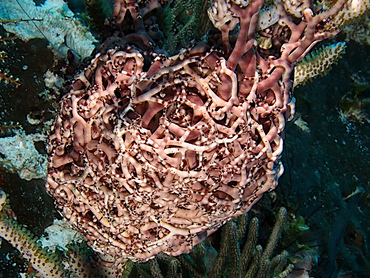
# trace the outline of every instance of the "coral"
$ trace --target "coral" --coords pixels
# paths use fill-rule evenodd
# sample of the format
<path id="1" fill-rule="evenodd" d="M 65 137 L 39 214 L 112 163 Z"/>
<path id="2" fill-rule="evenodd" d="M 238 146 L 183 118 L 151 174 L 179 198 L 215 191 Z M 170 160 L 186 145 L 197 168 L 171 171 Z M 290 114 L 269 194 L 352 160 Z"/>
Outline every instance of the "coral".
<path id="1" fill-rule="evenodd" d="M 159 24 L 164 34 L 164 38 L 160 41 L 163 41 L 163 48 L 167 50 L 172 55 L 178 53 L 182 47 L 187 47 L 192 40 L 197 39 L 204 35 L 201 31 L 205 26 L 206 24 L 202 18 L 206 13 L 202 13 L 202 4 L 205 5 L 207 1 L 194 0 L 190 1 L 169 0 L 164 5 L 159 17 Z"/>
<path id="2" fill-rule="evenodd" d="M 370 14 L 368 13 L 358 18 L 353 22 L 344 28 L 343 31 L 346 35 L 346 40 L 350 41 L 351 40 L 355 41 L 361 44 L 365 44 L 369 45 L 370 43 Z"/>
<path id="3" fill-rule="evenodd" d="M 89 278 L 110 278 L 117 277 L 116 273 L 125 273 L 126 264 L 113 265 L 115 264 L 103 265 L 89 254 L 89 248 L 84 246 L 84 242 L 77 244 L 76 241 L 81 239 L 81 235 L 77 234 L 69 228 L 65 227 L 66 223 L 58 222 L 58 228 L 53 225 L 46 229 L 49 233 L 57 230 L 59 239 L 54 239 L 54 242 L 48 241 L 43 238 L 39 239 L 19 223 L 12 217 L 13 213 L 8 203 L 7 195 L 0 189 L 0 236 L 6 240 L 21 253 L 22 257 L 28 261 L 34 270 L 43 277 L 51 277 L 70 278 L 74 277 Z M 71 234 L 75 234 L 72 241 Z M 50 244 L 54 246 L 49 250 Z"/>
<path id="4" fill-rule="evenodd" d="M 304 85 L 308 81 L 319 75 L 326 74 L 330 68 L 332 64 L 335 64 L 340 57 L 344 54 L 347 45 L 343 42 L 339 42 L 325 47 L 320 48 L 320 49 L 310 53 L 306 56 L 304 60 L 299 62 L 295 68 L 294 75 L 294 87 L 298 85 Z"/>
<path id="5" fill-rule="evenodd" d="M 62 220 L 54 219 L 53 225 L 49 226 L 44 230 L 44 234 L 39 240 L 41 243 L 43 248 L 47 247 L 51 251 L 55 252 L 56 249 L 66 251 L 68 250 L 67 245 L 76 242 L 81 242 L 84 240 L 78 232 L 70 227 L 66 221 Z"/>
<path id="6" fill-rule="evenodd" d="M 5 239 L 21 252 L 22 256 L 29 261 L 34 269 L 35 269 L 45 277 L 64 277 L 61 267 L 57 262 L 58 260 L 55 255 L 49 254 L 46 250 L 41 248 L 41 244 L 36 242 L 35 236 L 7 215 L 9 212 L 9 208 L 6 201 L 7 200 L 6 195 L 3 191 L 0 191 L 0 236 Z"/>
<path id="7" fill-rule="evenodd" d="M 293 119 L 293 123 L 297 126 L 304 132 L 310 133 L 310 129 L 307 122 L 304 121 L 301 116 L 298 116 L 294 121 Z"/>
<path id="8" fill-rule="evenodd" d="M 5 122 L 0 125 L 0 136 L 1 138 L 14 135 L 14 130 L 18 130 L 22 129 L 21 125 L 18 123 L 11 122 L 7 123 Z"/>
<path id="9" fill-rule="evenodd" d="M 68 49 L 71 48 L 83 58 L 89 57 L 97 42 L 93 36 L 79 21 L 74 18 L 74 15 L 63 0 L 47 0 L 43 5 L 38 6 L 31 0 L 16 1 L 16 0 L 0 1 L 0 18 L 4 19 L 3 27 L 9 32 L 14 33 L 23 40 L 27 41 L 33 38 L 46 38 L 50 44 L 52 49 L 61 57 L 65 57 Z"/>
<path id="10" fill-rule="evenodd" d="M 209 15 L 215 27 L 221 31 L 222 46 L 211 48 L 201 44 L 169 58 L 154 51 L 153 42 L 144 27 L 143 19 L 148 12 L 159 5 L 158 1 L 148 1 L 148 6 L 127 0 L 117 0 L 112 19 L 114 26 L 129 24 L 124 19 L 131 15 L 132 33 L 121 35 L 119 47 L 109 47 L 115 38 L 110 38 L 88 67 L 76 77 L 69 94 L 64 97 L 49 139 L 49 167 L 46 187 L 67 220 L 81 231 L 95 251 L 115 258 L 145 261 L 162 252 L 173 256 L 186 253 L 229 220 L 248 211 L 262 196 L 264 192 L 274 189 L 283 170 L 279 160 L 283 147 L 282 135 L 285 123 L 295 113 L 291 93 L 291 77 L 295 64 L 305 56 L 317 42 L 337 34 L 344 17 L 355 13 L 345 13 L 352 1 L 339 0 L 329 10 L 315 14 L 308 8 L 303 11 L 304 19 L 292 19 L 281 3 L 276 3 L 281 20 L 269 28 L 274 42 L 271 48 L 263 51 L 255 46 L 255 34 L 259 13 L 264 1 L 215 1 L 209 10 Z M 368 2 L 361 2 L 359 8 L 367 8 Z M 237 25 L 236 37 L 231 33 Z"/>
<path id="11" fill-rule="evenodd" d="M 219 235 L 212 240 L 206 240 L 195 247 L 191 253 L 177 257 L 172 257 L 161 253 L 155 258 L 145 263 L 134 263 L 129 261 L 119 265 L 111 264 L 103 264 L 96 259 L 78 234 L 67 226 L 64 221 L 56 221 L 44 231 L 48 233 L 47 238 L 38 239 L 9 216 L 13 214 L 6 200 L 7 196 L 0 190 L 0 202 L 1 206 L 0 221 L 0 236 L 7 240 L 21 252 L 22 256 L 28 260 L 36 271 L 44 277 L 129 277 L 155 277 L 239 277 L 273 277 L 285 277 L 292 271 L 292 265 L 288 264 L 288 251 L 283 251 L 279 254 L 273 256 L 275 247 L 279 241 L 283 226 L 286 220 L 286 208 L 281 208 L 277 214 L 274 226 L 264 249 L 258 243 L 259 220 L 255 217 L 248 222 L 246 213 L 240 216 L 224 225 L 221 230 L 221 242 L 214 241 Z M 298 264 L 303 260 L 296 259 Z"/>
<path id="12" fill-rule="evenodd" d="M 352 76 L 353 85 L 354 89 L 347 93 L 341 98 L 339 107 L 338 108 L 339 115 L 342 122 L 347 125 L 349 121 L 353 121 L 359 123 L 359 124 L 370 123 L 369 117 L 366 112 L 366 108 L 370 105 L 370 98 L 366 97 L 366 91 L 370 90 L 370 86 L 364 78 L 357 75 Z"/>
<path id="13" fill-rule="evenodd" d="M 35 142 L 41 141 L 45 141 L 45 136 L 38 134 L 32 134 L 26 135 L 23 130 L 16 130 L 15 135 L 10 137 L 0 138 L 0 153 L 2 156 L 0 159 L 0 165 L 8 170 L 12 172 L 17 172 L 22 179 L 28 180 L 46 177 L 45 176 L 47 167 L 47 156 L 39 153 L 36 149 Z"/>
<path id="14" fill-rule="evenodd" d="M 127 270 L 125 277 L 135 277 L 139 274 L 143 277 L 212 277 L 267 277 L 286 277 L 292 271 L 292 265 L 288 265 L 288 251 L 283 251 L 279 254 L 273 256 L 275 247 L 279 240 L 283 225 L 286 219 L 286 212 L 285 208 L 281 208 L 277 214 L 274 227 L 267 242 L 267 245 L 264 250 L 261 245 L 257 244 L 258 240 L 259 220 L 255 217 L 248 222 L 246 214 L 241 215 L 223 226 L 221 230 L 221 238 L 220 242 L 212 242 L 212 240 L 207 240 L 199 244 L 188 254 L 182 255 L 178 257 L 172 257 L 162 254 L 146 263 L 134 263 L 131 268 Z"/>
<path id="15" fill-rule="evenodd" d="M 347 24 L 354 19 L 362 15 L 368 11 L 370 7 L 370 2 L 367 0 L 358 0 L 354 1 L 345 1 L 341 8 L 331 17 L 329 22 L 324 26 L 324 31 L 331 32 L 337 30 Z M 330 9 L 332 9 L 340 3 L 338 0 Z"/>
<path id="16" fill-rule="evenodd" d="M 79 2 L 84 2 L 85 12 L 81 12 L 79 13 L 75 11 L 78 17 L 82 17 L 80 19 L 88 25 L 88 28 L 93 34 L 96 38 L 100 38 L 100 36 L 104 31 L 104 24 L 105 20 L 111 16 L 113 9 L 114 0 L 82 0 Z M 71 7 L 72 11 L 74 9 Z M 80 7 L 81 11 L 83 9 Z"/>

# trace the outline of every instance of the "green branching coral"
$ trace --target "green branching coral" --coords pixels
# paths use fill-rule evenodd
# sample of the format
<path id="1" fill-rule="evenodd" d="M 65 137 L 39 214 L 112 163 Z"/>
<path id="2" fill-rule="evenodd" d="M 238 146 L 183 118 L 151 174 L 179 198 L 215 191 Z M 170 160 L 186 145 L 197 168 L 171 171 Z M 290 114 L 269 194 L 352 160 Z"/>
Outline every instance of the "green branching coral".
<path id="1" fill-rule="evenodd" d="M 67 250 L 57 249 L 53 251 L 41 247 L 36 237 L 15 221 L 8 217 L 10 209 L 6 202 L 6 195 L 0 190 L 0 204 L 3 208 L 0 212 L 0 236 L 7 240 L 22 253 L 37 271 L 46 277 L 87 277 L 92 278 L 115 277 L 127 278 L 131 277 L 170 278 L 174 277 L 193 278 L 216 278 L 221 277 L 244 278 L 271 278 L 286 277 L 293 269 L 293 265 L 288 264 L 288 259 L 293 262 L 298 263 L 314 256 L 306 253 L 295 254 L 292 259 L 285 250 L 276 255 L 274 251 L 280 239 L 281 233 L 285 225 L 287 212 L 285 208 L 281 208 L 277 214 L 274 226 L 264 248 L 259 244 L 259 220 L 255 217 L 248 221 L 247 214 L 242 215 L 224 225 L 219 234 L 212 238 L 208 238 L 193 249 L 191 253 L 173 257 L 162 253 L 146 263 L 136 263 L 128 261 L 110 265 L 102 264 L 95 257 L 91 249 L 83 242 L 78 243 L 74 242 L 67 245 Z M 308 229 L 302 217 L 298 217 L 295 221 L 291 222 L 288 229 L 285 233 L 296 233 Z"/>
<path id="2" fill-rule="evenodd" d="M 161 254 L 147 263 L 134 263 L 130 275 L 124 277 L 156 277 L 160 278 L 165 277 L 189 277 L 200 278 L 233 277 L 237 278 L 241 277 L 252 278 L 285 277 L 289 274 L 293 267 L 292 265 L 287 265 L 288 257 L 288 252 L 284 251 L 276 256 L 273 256 L 275 248 L 279 239 L 286 217 L 286 208 L 281 208 L 277 215 L 275 225 L 265 248 L 257 244 L 258 238 L 259 222 L 257 218 L 253 218 L 248 223 L 246 214 L 242 215 L 235 219 L 225 224 L 221 231 L 221 239 L 218 247 L 217 241 L 212 243 L 209 238 L 195 247 L 191 253 L 175 257 Z"/>
<path id="3" fill-rule="evenodd" d="M 87 13 L 84 18 L 84 19 L 88 25 L 89 23 L 90 27 L 92 27 L 100 32 L 101 32 L 104 25 L 104 21 L 111 16 L 113 9 L 114 4 L 113 0 L 84 0 L 86 7 L 86 13 Z"/>
<path id="4" fill-rule="evenodd" d="M 165 49 L 172 55 L 179 52 L 180 49 L 187 46 L 192 40 L 197 39 L 204 35 L 205 30 L 207 30 L 209 21 L 206 11 L 208 8 L 208 1 L 202 0 L 169 0 L 163 7 L 159 19 L 160 28 L 164 34 L 161 47 Z"/>

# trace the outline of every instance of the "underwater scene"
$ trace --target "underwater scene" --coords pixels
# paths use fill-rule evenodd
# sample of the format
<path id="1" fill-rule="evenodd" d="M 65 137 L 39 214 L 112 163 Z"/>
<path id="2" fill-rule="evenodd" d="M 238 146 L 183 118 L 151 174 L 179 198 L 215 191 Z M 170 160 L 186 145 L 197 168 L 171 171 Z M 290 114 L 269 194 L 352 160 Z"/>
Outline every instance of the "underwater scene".
<path id="1" fill-rule="evenodd" d="M 0 277 L 176 277 L 335 278 L 370 277 L 370 1 L 366 0 L 90 0 L 0 0 Z"/>

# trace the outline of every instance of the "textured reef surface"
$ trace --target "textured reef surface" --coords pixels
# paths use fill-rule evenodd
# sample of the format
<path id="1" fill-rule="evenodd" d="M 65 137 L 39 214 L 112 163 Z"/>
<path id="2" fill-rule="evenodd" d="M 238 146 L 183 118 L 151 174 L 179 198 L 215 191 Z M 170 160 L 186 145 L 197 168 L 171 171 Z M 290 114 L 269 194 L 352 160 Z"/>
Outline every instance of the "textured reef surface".
<path id="1" fill-rule="evenodd" d="M 0 188 L 7 194 L 1 194 L 2 223 L 0 230 L 6 233 L 10 227 L 23 233 L 19 238 L 36 246 L 26 255 L 15 249 L 11 240 L 2 239 L 0 253 L 0 277 L 35 276 L 33 257 L 46 258 L 38 271 L 45 277 L 200 277 L 294 277 L 365 277 L 370 271 L 370 187 L 369 183 L 370 101 L 370 53 L 368 12 L 344 27 L 338 35 L 314 46 L 313 51 L 300 65 L 304 68 L 322 68 L 326 75 L 313 78 L 318 73 L 296 72 L 296 77 L 309 76 L 285 91 L 290 75 L 282 79 L 274 93 L 282 90 L 281 107 L 272 92 L 256 92 L 252 110 L 231 92 L 255 89 L 254 78 L 240 78 L 241 65 L 233 67 L 233 51 L 244 28 L 232 28 L 237 14 L 249 1 L 237 1 L 228 24 L 212 16 L 223 35 L 208 20 L 208 1 L 140 1 L 140 13 L 148 13 L 142 22 L 133 1 L 115 1 L 128 9 L 130 16 L 120 18 L 111 1 L 24 0 L 0 2 Z M 274 42 L 275 10 L 265 3 L 267 27 L 259 21 L 260 30 L 249 46 L 278 68 L 290 68 L 279 63 L 283 44 L 290 35 L 288 28 L 275 29 L 281 35 Z M 85 187 L 78 187 L 79 203 L 71 203 L 68 190 L 77 185 L 82 176 Z M 45 190 L 49 153 L 55 158 L 49 159 L 48 192 L 62 196 L 57 205 Z M 331 50 L 336 61 L 331 70 L 314 63 L 326 61 Z M 320 5 L 314 1 L 317 13 L 334 6 L 336 1 L 325 1 Z M 311 1 L 281 1 L 286 9 L 307 4 Z M 158 187 L 152 196 L 139 186 L 142 181 Z M 299 9 L 288 15 L 296 25 L 302 19 L 303 11 Z M 91 138 L 67 137 L 86 129 L 88 122 Z M 65 217 L 81 231 L 84 237 L 69 227 L 55 207 L 63 211 Z M 258 60 L 260 79 L 266 78 L 269 67 Z M 117 254 L 138 261 L 145 261 L 162 252 L 156 258 L 145 263 L 117 260 Z M 140 34 L 145 29 L 145 36 L 118 37 L 120 32 Z M 99 205 L 94 210 L 86 199 L 90 193 Z M 134 46 L 111 50 L 112 46 L 134 42 Z M 51 251 L 42 250 L 34 241 L 40 239 Z M 56 115 L 64 129 L 58 132 L 58 123 L 52 128 Z M 236 135 L 239 141 L 230 149 L 229 141 Z M 314 27 L 321 32 L 330 21 Z M 130 199 L 131 207 L 125 207 L 121 199 Z M 170 194 L 182 186 L 187 187 L 184 192 Z M 203 42 L 191 51 L 180 50 L 194 45 Z M 105 189 L 103 193 L 94 192 L 95 185 Z M 257 6 L 248 10 L 251 15 L 259 10 Z M 130 99 L 133 83 L 138 89 Z M 76 261 L 82 264 L 81 270 L 73 267 Z M 120 189 L 111 189 L 110 184 L 120 184 Z M 211 107 L 207 112 L 198 108 L 204 105 Z M 121 118 L 113 119 L 112 113 L 121 113 Z M 243 164 L 245 157 L 257 162 Z M 247 178 L 239 171 L 239 166 L 246 170 Z M 239 117 L 237 113 L 248 113 L 248 118 Z M 109 219 L 114 213 L 121 222 Z M 206 47 L 204 42 L 211 42 L 215 48 Z M 112 11 L 116 18 L 107 23 Z M 95 174 L 104 168 L 105 175 Z M 280 161 L 285 166 L 282 176 Z M 226 44 L 224 33 L 230 34 Z M 93 250 L 106 254 L 100 257 Z M 88 107 L 87 99 L 95 102 Z M 131 181 L 123 180 L 129 174 Z"/>

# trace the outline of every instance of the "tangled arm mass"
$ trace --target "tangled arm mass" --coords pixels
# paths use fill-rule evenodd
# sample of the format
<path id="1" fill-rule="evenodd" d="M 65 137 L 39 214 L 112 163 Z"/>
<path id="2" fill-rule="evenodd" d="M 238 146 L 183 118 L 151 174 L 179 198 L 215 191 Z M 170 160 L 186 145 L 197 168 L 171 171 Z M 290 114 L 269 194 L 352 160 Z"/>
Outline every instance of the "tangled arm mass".
<path id="1" fill-rule="evenodd" d="M 314 15 L 307 0 L 301 5 L 292 6 L 298 16 L 291 13 L 285 3 L 276 3 L 278 20 L 265 27 L 258 19 L 263 1 L 228 1 L 217 0 L 209 10 L 210 19 L 221 32 L 222 51 L 200 45 L 172 57 L 141 50 L 131 45 L 129 36 L 123 38 L 125 45 L 100 52 L 73 83 L 70 93 L 63 98 L 60 111 L 51 132 L 49 148 L 50 157 L 47 184 L 47 189 L 55 198 L 66 219 L 82 232 L 96 251 L 116 257 L 124 257 L 143 262 L 161 252 L 177 255 L 187 252 L 231 218 L 246 212 L 267 191 L 276 187 L 282 168 L 279 158 L 283 148 L 282 134 L 286 119 L 294 113 L 294 104 L 290 95 L 291 75 L 295 63 L 307 53 L 315 43 L 338 32 L 335 20 L 346 1 L 338 1 L 330 10 Z M 117 0 L 112 18 L 120 25 L 126 13 L 131 13 L 137 37 L 148 43 L 148 34 L 144 32 L 142 19 L 149 10 L 132 1 Z M 272 42 L 271 48 L 263 49 L 256 44 L 255 29 L 262 29 L 265 39 Z M 237 37 L 233 38 L 229 32 L 239 25 Z M 157 1 L 149 1 L 151 6 L 158 6 Z M 150 59 L 150 65 L 146 67 L 144 59 Z"/>

